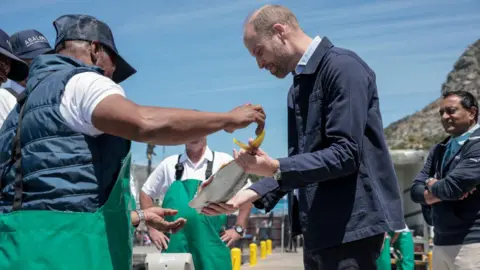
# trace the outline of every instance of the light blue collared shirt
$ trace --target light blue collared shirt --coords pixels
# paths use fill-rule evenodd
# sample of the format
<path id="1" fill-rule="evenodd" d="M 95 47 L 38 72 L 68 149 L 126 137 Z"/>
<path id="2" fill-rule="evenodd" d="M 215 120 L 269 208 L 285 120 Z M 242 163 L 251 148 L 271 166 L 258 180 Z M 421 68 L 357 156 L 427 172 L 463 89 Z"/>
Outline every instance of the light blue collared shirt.
<path id="1" fill-rule="evenodd" d="M 302 74 L 302 73 L 304 69 L 311 57 L 314 53 L 321 41 L 321 40 L 320 36 L 316 36 L 309 45 L 307 49 L 301 58 L 296 67 L 294 73 L 298 75 L 298 74 Z"/>
<path id="2" fill-rule="evenodd" d="M 465 142 L 471 135 L 474 131 L 475 132 L 480 126 L 478 123 L 475 125 L 462 135 L 456 137 L 452 137 L 448 142 L 447 145 L 447 149 L 445 152 L 442 163 L 442 168 L 445 164 L 443 163 L 448 162 L 448 161 L 451 156 L 456 154 L 461 147 L 462 147 Z"/>

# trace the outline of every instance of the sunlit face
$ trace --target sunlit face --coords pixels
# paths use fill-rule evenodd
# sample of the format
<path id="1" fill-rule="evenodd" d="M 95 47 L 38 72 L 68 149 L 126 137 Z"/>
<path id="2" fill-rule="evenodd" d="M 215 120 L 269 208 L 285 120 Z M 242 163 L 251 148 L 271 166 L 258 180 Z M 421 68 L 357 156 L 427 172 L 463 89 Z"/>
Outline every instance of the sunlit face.
<path id="1" fill-rule="evenodd" d="M 288 74 L 294 70 L 291 63 L 293 58 L 291 51 L 285 42 L 281 40 L 279 35 L 275 34 L 271 35 L 260 35 L 256 33 L 252 27 L 247 25 L 244 34 L 244 42 L 251 55 L 256 58 L 257 63 L 260 69 L 264 69 L 269 70 L 271 74 L 278 78 L 285 78 Z"/>
<path id="2" fill-rule="evenodd" d="M 0 55 L 0 83 L 2 83 L 6 82 L 8 78 L 8 74 L 10 73 L 11 65 L 11 60 L 7 57 L 3 55 Z"/>
<path id="3" fill-rule="evenodd" d="M 441 121 L 444 128 L 447 133 L 454 136 L 458 136 L 466 132 L 470 127 L 475 120 L 475 116 L 477 108 L 466 109 L 462 106 L 460 96 L 452 95 L 442 100 L 439 111 L 441 117 Z"/>

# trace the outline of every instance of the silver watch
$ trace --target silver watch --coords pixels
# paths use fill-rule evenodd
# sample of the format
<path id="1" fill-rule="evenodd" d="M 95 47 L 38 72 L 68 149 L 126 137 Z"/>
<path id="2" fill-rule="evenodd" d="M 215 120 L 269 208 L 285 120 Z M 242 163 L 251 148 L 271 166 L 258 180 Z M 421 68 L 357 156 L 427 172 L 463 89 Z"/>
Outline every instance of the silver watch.
<path id="1" fill-rule="evenodd" d="M 280 166 L 276 171 L 273 176 L 273 178 L 277 181 L 281 179 L 281 173 Z"/>
<path id="2" fill-rule="evenodd" d="M 140 210 L 136 210 L 134 211 L 138 214 L 139 220 L 139 225 L 143 223 L 144 225 L 145 221 L 145 215 L 143 210 L 139 209 Z"/>

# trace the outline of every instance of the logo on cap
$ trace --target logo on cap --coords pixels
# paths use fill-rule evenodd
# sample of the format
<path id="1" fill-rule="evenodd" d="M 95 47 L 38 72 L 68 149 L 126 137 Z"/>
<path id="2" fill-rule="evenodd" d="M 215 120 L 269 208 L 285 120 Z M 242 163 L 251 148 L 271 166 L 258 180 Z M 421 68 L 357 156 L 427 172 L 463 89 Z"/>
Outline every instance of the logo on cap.
<path id="1" fill-rule="evenodd" d="M 48 43 L 48 41 L 44 36 L 38 35 L 39 36 L 35 36 L 29 37 L 29 38 L 25 40 L 25 46 L 28 47 L 37 43 Z"/>

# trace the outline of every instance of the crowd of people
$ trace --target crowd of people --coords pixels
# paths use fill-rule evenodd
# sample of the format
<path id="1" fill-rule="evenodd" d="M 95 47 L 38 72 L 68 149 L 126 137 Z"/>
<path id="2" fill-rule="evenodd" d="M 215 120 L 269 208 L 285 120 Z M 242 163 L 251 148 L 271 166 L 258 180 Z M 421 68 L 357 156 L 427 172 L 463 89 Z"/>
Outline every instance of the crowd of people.
<path id="1" fill-rule="evenodd" d="M 260 148 L 234 151 L 233 156 L 207 148 L 207 136 L 219 131 L 233 132 L 256 122 L 258 135 L 263 130 L 266 116 L 262 106 L 247 104 L 219 113 L 139 105 L 128 99 L 121 83 L 137 72 L 116 48 L 112 32 L 106 23 L 92 16 L 73 14 L 62 15 L 53 21 L 56 37 L 52 47 L 42 33 L 31 28 L 9 35 L 0 29 L 0 203 L 0 269 L 78 269 L 131 269 L 133 228 L 142 224 L 148 228 L 149 240 L 163 252 L 186 252 L 192 254 L 196 269 L 231 269 L 229 247 L 244 234 L 251 207 L 270 211 L 287 194 L 292 238 L 302 234 L 305 270 L 334 269 L 384 269 L 390 267 L 390 246 L 399 259 L 397 266 L 413 270 L 412 237 L 404 218 L 402 196 L 384 135 L 375 73 L 365 61 L 353 51 L 337 47 L 326 37 L 307 35 L 290 9 L 280 5 L 265 5 L 249 14 L 244 24 L 243 43 L 259 66 L 281 80 L 292 74 L 293 82 L 288 94 L 288 157 L 274 158 Z M 432 149 L 423 169 L 416 178 L 410 190 L 412 201 L 421 204 L 425 219 L 434 229 L 433 269 L 480 269 L 480 195 L 475 186 L 480 184 L 478 112 L 478 102 L 469 92 L 459 91 L 444 94 L 439 112 L 442 123 L 449 136 Z M 199 214 L 187 204 L 199 190 L 215 182 L 214 173 L 231 160 L 240 165 L 245 172 L 263 177 L 260 181 L 248 184 L 226 203 L 210 203 Z M 135 209 L 129 189 L 132 141 L 161 145 L 186 145 L 184 153 L 166 158 L 148 178 L 140 193 L 140 209 Z M 234 226 L 225 229 L 226 215 L 239 211 Z M 154 205 L 153 199 L 163 195 L 162 207 Z"/>

